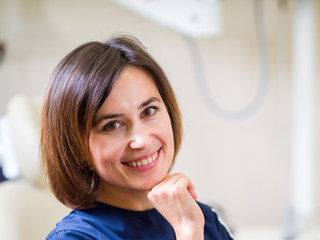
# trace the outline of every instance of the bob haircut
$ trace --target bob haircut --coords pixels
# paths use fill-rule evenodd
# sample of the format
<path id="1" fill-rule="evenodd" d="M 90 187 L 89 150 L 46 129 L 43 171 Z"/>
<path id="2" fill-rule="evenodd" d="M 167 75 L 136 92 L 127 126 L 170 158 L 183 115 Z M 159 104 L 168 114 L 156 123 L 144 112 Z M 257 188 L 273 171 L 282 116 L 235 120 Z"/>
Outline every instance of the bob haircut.
<path id="1" fill-rule="evenodd" d="M 138 40 L 131 36 L 122 35 L 112 37 L 104 43 L 96 42 L 88 42 L 78 47 L 63 58 L 53 72 L 45 97 L 42 111 L 41 148 L 42 162 L 47 174 L 50 187 L 57 199 L 65 205 L 74 209 L 86 209 L 95 206 L 96 192 L 99 181 L 93 166 L 88 143 L 90 131 L 93 125 L 95 114 L 108 96 L 120 72 L 128 65 L 134 66 L 150 74 L 158 89 L 170 117 L 174 138 L 174 156 L 171 169 L 181 144 L 182 132 L 181 115 L 173 91 L 165 74 L 161 68 Z"/>

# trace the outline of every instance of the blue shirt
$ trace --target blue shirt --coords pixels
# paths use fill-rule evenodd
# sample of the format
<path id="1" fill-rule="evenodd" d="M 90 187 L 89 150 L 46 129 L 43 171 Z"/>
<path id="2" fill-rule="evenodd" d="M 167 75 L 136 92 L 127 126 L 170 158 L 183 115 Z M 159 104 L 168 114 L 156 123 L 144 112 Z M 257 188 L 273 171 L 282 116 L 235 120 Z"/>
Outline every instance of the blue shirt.
<path id="1" fill-rule="evenodd" d="M 133 211 L 115 207 L 99 202 L 96 207 L 84 210 L 74 210 L 57 224 L 55 229 L 47 236 L 46 240 L 60 240 L 64 239 L 75 240 L 86 240 L 90 239 L 101 240 L 172 240 L 176 239 L 175 236 L 174 230 L 164 217 L 155 209 L 143 211 Z M 201 203 L 198 203 L 203 212 L 205 218 L 204 237 L 205 240 L 231 240 L 233 239 L 224 225 L 220 222 L 216 213 L 208 206 Z"/>

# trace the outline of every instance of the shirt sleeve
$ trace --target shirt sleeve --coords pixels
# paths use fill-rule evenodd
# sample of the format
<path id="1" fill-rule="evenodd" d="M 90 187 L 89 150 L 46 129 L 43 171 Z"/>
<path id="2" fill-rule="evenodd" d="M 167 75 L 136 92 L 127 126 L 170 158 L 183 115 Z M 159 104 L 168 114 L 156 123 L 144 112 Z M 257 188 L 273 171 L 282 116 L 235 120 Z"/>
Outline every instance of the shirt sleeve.
<path id="1" fill-rule="evenodd" d="M 214 214 L 216 218 L 217 223 L 217 227 L 222 238 L 223 239 L 229 240 L 233 240 L 234 239 L 233 235 L 227 225 L 216 212 L 212 207 L 211 210 Z"/>
<path id="2" fill-rule="evenodd" d="M 72 240 L 90 240 L 95 239 L 83 233 L 77 231 L 71 230 L 63 230 L 61 231 L 57 231 L 48 235 L 46 239 L 47 240 L 61 240 L 65 239 Z"/>
<path id="3" fill-rule="evenodd" d="M 200 203 L 198 203 L 203 212 L 205 219 L 205 228 L 204 230 L 205 240 L 213 239 L 222 240 L 234 240 L 234 238 L 231 232 L 228 227 L 225 223 L 218 215 L 214 209 L 204 204 Z"/>

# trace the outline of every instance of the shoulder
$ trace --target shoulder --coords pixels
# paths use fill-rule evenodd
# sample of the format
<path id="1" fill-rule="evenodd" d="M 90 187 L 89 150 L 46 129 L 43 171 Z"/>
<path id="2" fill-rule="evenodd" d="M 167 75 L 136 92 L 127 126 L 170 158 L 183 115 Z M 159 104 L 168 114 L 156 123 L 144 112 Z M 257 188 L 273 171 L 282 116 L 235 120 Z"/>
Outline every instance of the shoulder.
<path id="1" fill-rule="evenodd" d="M 55 230 L 50 233 L 47 237 L 46 240 L 61 240 L 65 239 L 72 240 L 89 240 L 96 239 L 89 235 L 89 236 L 86 234 L 84 232 L 70 229 L 66 229 L 64 230 Z"/>
<path id="2" fill-rule="evenodd" d="M 232 234 L 228 227 L 215 210 L 211 207 L 205 204 L 198 202 L 197 202 L 203 213 L 205 218 L 205 234 L 210 235 L 214 235 L 218 234 L 221 240 L 232 240 L 234 239 Z"/>
<path id="3" fill-rule="evenodd" d="M 49 234 L 46 239 L 46 240 L 75 239 L 80 240 L 95 239 L 99 239 L 98 236 L 102 234 L 99 230 L 103 226 L 99 226 L 99 223 L 94 218 L 87 214 L 83 212 L 78 210 L 74 210 L 68 215 L 59 222 L 57 224 L 55 228 Z M 105 237 L 107 236 L 103 236 L 105 240 L 109 239 Z"/>

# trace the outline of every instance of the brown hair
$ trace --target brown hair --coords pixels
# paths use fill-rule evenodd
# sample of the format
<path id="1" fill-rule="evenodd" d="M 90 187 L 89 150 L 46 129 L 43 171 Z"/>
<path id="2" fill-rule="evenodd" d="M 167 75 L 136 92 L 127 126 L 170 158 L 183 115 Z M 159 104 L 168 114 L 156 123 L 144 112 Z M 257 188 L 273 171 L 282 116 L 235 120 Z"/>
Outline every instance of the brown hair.
<path id="1" fill-rule="evenodd" d="M 94 116 L 109 94 L 115 81 L 122 70 L 129 64 L 137 67 L 149 73 L 152 77 L 167 108 L 171 121 L 174 137 L 175 150 L 173 164 L 181 144 L 182 130 L 180 112 L 171 86 L 164 72 L 139 41 L 131 36 L 119 35 L 111 38 L 104 43 L 96 42 L 88 42 L 78 47 L 63 58 L 54 71 L 46 94 L 42 111 L 41 149 L 42 161 L 48 176 L 50 186 L 57 199 L 67 206 L 76 209 L 83 209 L 93 207 L 95 203 L 96 191 L 99 182 L 94 170 L 88 143 L 89 136 L 93 123 Z"/>

